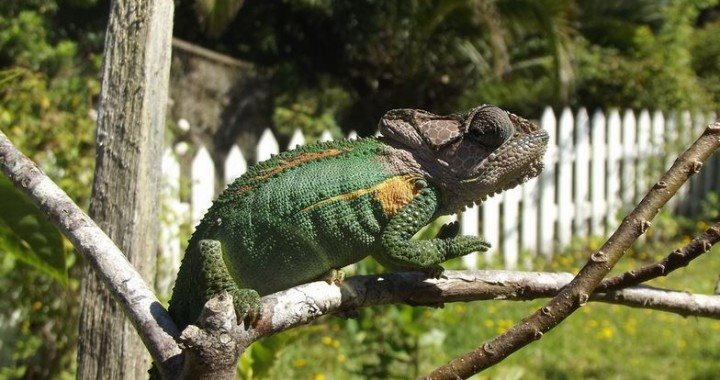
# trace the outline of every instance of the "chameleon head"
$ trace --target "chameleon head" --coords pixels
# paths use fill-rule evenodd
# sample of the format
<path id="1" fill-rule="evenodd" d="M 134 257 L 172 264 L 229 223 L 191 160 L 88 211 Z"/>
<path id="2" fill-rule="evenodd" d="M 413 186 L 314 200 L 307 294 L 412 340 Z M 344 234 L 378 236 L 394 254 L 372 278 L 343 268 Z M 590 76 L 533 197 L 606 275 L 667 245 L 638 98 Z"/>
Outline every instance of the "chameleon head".
<path id="1" fill-rule="evenodd" d="M 386 142 L 398 149 L 405 150 L 429 180 L 440 189 L 443 196 L 442 213 L 455 212 L 466 206 L 482 202 L 488 197 L 516 186 L 539 174 L 542 169 L 542 159 L 548 140 L 547 132 L 527 120 L 494 106 L 484 105 L 463 113 L 441 116 L 419 110 L 402 109 L 389 111 L 380 122 L 380 127 Z"/>

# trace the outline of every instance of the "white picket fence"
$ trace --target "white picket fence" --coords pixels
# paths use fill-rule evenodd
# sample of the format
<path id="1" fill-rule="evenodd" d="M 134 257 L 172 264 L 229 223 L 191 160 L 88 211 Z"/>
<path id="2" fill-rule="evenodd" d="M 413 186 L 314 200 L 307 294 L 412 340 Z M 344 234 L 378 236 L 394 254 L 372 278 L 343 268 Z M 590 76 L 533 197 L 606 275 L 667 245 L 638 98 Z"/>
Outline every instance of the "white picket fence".
<path id="1" fill-rule="evenodd" d="M 482 206 L 469 209 L 459 216 L 463 234 L 480 235 L 494 246 L 482 258 L 489 263 L 499 252 L 505 267 L 516 268 L 520 265 L 528 268 L 533 257 L 539 254 L 548 257 L 570 243 L 571 239 L 603 234 L 616 227 L 622 210 L 632 205 L 644 195 L 650 181 L 670 165 L 677 153 L 700 135 L 708 123 L 715 120 L 715 115 L 695 114 L 688 112 L 669 113 L 641 111 L 637 115 L 631 110 L 624 111 L 612 110 L 606 115 L 599 111 L 591 115 L 583 108 L 574 113 L 568 108 L 562 110 L 559 119 L 549 106 L 543 113 L 540 124 L 550 135 L 544 170 L 540 176 L 521 186 L 489 199 Z M 180 263 L 181 224 L 196 225 L 216 195 L 214 163 L 205 147 L 198 147 L 192 161 L 190 198 L 185 201 L 180 200 L 181 168 L 177 157 L 189 149 L 182 145 L 166 150 L 163 160 L 164 182 L 163 202 L 165 213 L 161 254 L 166 261 L 168 270 L 175 271 Z M 700 200 L 708 191 L 720 189 L 720 165 L 716 156 L 692 182 L 681 190 L 680 200 L 673 200 L 671 206 L 686 214 L 698 210 Z M 239 147 L 233 145 L 224 163 L 225 185 L 246 172 L 248 165 Z M 261 162 L 282 149 L 268 128 L 257 143 L 256 160 Z M 296 130 L 287 149 L 306 143 L 302 133 Z M 470 255 L 463 259 L 468 268 L 478 267 L 478 256 Z M 330 134 L 325 131 L 320 140 L 331 140 Z"/>

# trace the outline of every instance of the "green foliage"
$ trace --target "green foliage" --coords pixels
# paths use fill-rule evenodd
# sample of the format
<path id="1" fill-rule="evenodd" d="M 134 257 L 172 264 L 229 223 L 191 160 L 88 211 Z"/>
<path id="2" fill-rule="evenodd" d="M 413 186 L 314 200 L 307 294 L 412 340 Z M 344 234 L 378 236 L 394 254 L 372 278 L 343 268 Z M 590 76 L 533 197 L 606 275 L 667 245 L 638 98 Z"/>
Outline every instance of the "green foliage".
<path id="1" fill-rule="evenodd" d="M 60 233 L 46 218 L 43 214 L 24 194 L 20 193 L 6 177 L 0 175 L 0 209 L 4 210 L 0 216 L 0 252 L 13 255 L 19 260 L 47 274 L 64 285 L 67 285 L 66 254 L 63 239 Z"/>
<path id="2" fill-rule="evenodd" d="M 336 138 L 343 137 L 335 116 L 340 108 L 347 106 L 349 102 L 349 94 L 340 87 L 324 85 L 319 89 L 299 89 L 284 93 L 275 98 L 275 107 L 273 117 L 276 130 L 282 135 L 291 135 L 295 129 L 301 129 L 306 137 L 317 138 L 327 129 Z"/>
<path id="3" fill-rule="evenodd" d="M 297 344 L 300 339 L 305 338 L 318 330 L 317 328 L 309 327 L 305 329 L 292 329 L 286 333 L 272 336 L 253 343 L 242 355 L 239 361 L 237 374 L 241 379 L 268 378 L 270 371 L 275 367 L 287 348 Z"/>
<path id="4" fill-rule="evenodd" d="M 678 0 L 652 11 L 646 18 L 647 22 L 629 23 L 623 24 L 627 34 L 625 41 L 619 42 L 613 39 L 604 39 L 602 44 L 587 44 L 595 39 L 598 30 L 594 28 L 588 38 L 585 49 L 578 50 L 581 83 L 579 83 L 577 105 L 606 107 L 619 106 L 635 108 L 666 109 L 708 109 L 713 105 L 711 96 L 700 83 L 700 79 L 692 66 L 694 27 L 700 9 L 716 3 L 706 1 Z M 611 28 L 615 24 L 610 24 L 606 27 Z"/>
<path id="5" fill-rule="evenodd" d="M 73 0 L 61 4 L 54 0 L 8 0 L 0 2 L 0 128 L 17 147 L 32 159 L 79 204 L 88 205 L 94 160 L 93 147 L 94 120 L 89 116 L 93 111 L 93 99 L 99 91 L 98 75 L 100 64 L 100 50 L 106 10 L 95 5 L 96 0 Z M 75 255 L 54 229 L 38 214 L 34 206 L 9 189 L 6 178 L 2 178 L 0 208 L 0 287 L 6 291 L 0 302 L 0 378 L 72 378 L 77 336 L 79 266 Z"/>
<path id="6" fill-rule="evenodd" d="M 199 20 L 199 22 L 205 26 L 205 30 L 208 35 L 212 37 L 217 37 L 223 32 L 230 22 L 234 19 L 244 0 L 195 0 L 194 3 Z"/>
<path id="7" fill-rule="evenodd" d="M 720 20 L 708 24 L 695 32 L 691 41 L 692 61 L 693 68 L 701 78 L 700 84 L 708 94 L 712 95 L 714 104 L 720 104 L 720 39 L 717 38 L 720 33 Z"/>
<path id="8" fill-rule="evenodd" d="M 571 105 L 593 108 L 625 107 L 659 109 L 677 108 L 710 109 L 717 106 L 718 86 L 716 63 L 720 58 L 712 22 L 700 33 L 696 24 L 701 11 L 717 7 L 717 0 L 628 1 L 620 0 L 507 0 L 485 1 L 460 0 L 344 1 L 299 1 L 274 2 L 246 0 L 237 17 L 216 41 L 201 37 L 204 43 L 272 71 L 276 128 L 284 134 L 290 133 L 292 121 L 314 136 L 316 128 L 341 126 L 345 132 L 374 133 L 377 120 L 387 109 L 403 107 L 423 108 L 443 113 L 488 102 L 530 117 L 539 116 L 543 107 Z M 187 18 L 179 19 L 179 35 L 199 40 Z M 344 95 L 328 103 L 327 89 Z M 188 11 L 181 3 L 178 14 Z"/>

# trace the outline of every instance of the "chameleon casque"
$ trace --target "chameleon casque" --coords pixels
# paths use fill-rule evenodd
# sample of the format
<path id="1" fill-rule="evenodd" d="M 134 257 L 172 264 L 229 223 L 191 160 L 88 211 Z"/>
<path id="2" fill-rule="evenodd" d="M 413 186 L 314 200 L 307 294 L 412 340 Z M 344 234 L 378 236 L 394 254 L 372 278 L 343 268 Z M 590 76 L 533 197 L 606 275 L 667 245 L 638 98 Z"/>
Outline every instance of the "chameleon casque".
<path id="1" fill-rule="evenodd" d="M 437 238 L 426 240 L 411 240 L 420 229 L 438 216 L 454 213 L 504 190 L 514 187 L 539 173 L 548 138 L 547 133 L 529 121 L 493 106 L 480 106 L 463 113 L 441 116 L 420 110 L 398 109 L 387 112 L 379 123 L 382 137 L 318 143 L 282 153 L 254 166 L 225 190 L 207 212 L 191 238 L 180 269 L 169 308 L 170 313 L 180 329 L 195 322 L 205 302 L 223 290 L 232 295 L 238 316 L 258 317 L 261 312 L 260 296 L 337 274 L 337 270 L 370 255 L 387 268 L 423 271 L 436 277 L 442 273 L 441 262 L 473 252 L 486 250 L 489 245 L 476 236 L 457 236 L 457 224 L 445 226 Z"/>

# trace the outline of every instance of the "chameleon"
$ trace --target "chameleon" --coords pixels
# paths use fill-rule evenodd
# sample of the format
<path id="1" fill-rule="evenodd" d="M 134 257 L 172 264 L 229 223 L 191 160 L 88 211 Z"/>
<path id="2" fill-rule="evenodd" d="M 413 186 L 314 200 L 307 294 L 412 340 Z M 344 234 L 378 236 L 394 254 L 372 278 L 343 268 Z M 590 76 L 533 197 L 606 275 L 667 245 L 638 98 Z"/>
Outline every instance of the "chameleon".
<path id="1" fill-rule="evenodd" d="M 529 121 L 492 105 L 483 105 L 464 112 L 443 116 L 416 109 L 389 110 L 379 121 L 380 137 L 317 143 L 281 153 L 252 167 L 223 191 L 205 214 L 189 241 L 169 304 L 169 313 L 181 330 L 196 321 L 205 302 L 225 290 L 232 296 L 238 318 L 257 320 L 261 314 L 261 296 L 319 279 L 342 280 L 341 268 L 370 256 L 386 268 L 394 270 L 418 270 L 437 278 L 442 272 L 441 263 L 449 259 L 488 249 L 490 245 L 478 237 L 460 235 L 457 222 L 444 225 L 436 238 L 421 240 L 411 239 L 421 228 L 440 216 L 458 212 L 538 175 L 542 169 L 542 157 L 546 149 L 548 133 Z"/>

